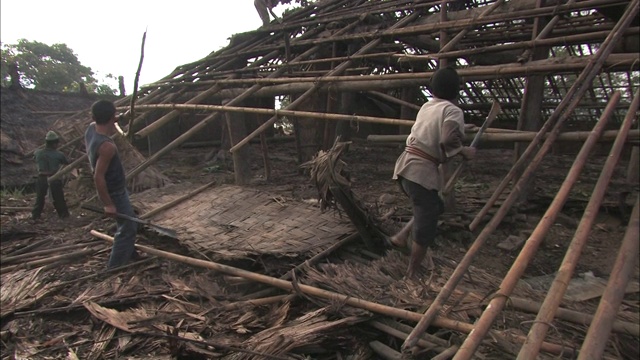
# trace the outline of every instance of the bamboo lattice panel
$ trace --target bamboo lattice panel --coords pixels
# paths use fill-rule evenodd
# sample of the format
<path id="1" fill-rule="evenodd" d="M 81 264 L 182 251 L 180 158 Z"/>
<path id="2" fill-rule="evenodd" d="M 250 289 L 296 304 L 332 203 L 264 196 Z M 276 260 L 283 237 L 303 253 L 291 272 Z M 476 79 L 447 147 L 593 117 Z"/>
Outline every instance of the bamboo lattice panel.
<path id="1" fill-rule="evenodd" d="M 345 234 L 355 232 L 354 228 L 346 216 L 342 219 L 332 212 L 321 213 L 317 207 L 301 202 L 276 196 L 254 189 L 230 185 L 210 188 L 154 216 L 151 220 L 155 224 L 177 230 L 180 243 L 195 251 L 209 255 L 230 258 L 252 255 L 265 254 L 293 256 L 304 253 L 321 251 L 334 243 Z M 168 186 L 162 189 L 154 189 L 132 196 L 133 205 L 143 214 L 191 191 L 193 187 Z"/>

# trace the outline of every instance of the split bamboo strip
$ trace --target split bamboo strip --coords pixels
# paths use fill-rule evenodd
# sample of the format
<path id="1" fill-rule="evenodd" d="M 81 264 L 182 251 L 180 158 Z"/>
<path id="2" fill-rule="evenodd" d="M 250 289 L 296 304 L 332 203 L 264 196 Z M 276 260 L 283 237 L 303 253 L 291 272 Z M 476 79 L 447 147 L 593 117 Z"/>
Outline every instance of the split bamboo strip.
<path id="1" fill-rule="evenodd" d="M 207 124 L 215 119 L 218 113 L 214 113 L 203 119 L 189 130 L 181 135 L 131 171 L 127 176 L 127 179 L 135 176 L 162 156 L 169 152 L 190 138 L 196 133 L 202 130 Z M 229 101 L 227 105 L 234 105 L 243 101 L 262 87 L 259 85 L 255 85 L 243 92 L 243 93 Z M 314 47 L 297 56 L 292 62 L 298 61 L 306 58 L 312 55 L 321 48 L 318 46 L 314 46 Z M 286 69 L 282 68 L 269 75 L 269 77 L 276 77 Z M 340 30 L 339 32 L 348 31 L 357 24 L 353 23 Z"/>
<path id="2" fill-rule="evenodd" d="M 315 112 L 292 110 L 282 110 L 222 105 L 183 104 L 155 104 L 153 105 L 138 105 L 138 109 L 171 109 L 184 110 L 230 112 L 274 115 L 276 119 L 282 116 L 313 118 L 324 120 L 349 121 L 353 121 L 404 126 L 413 126 L 414 120 L 409 120 L 353 115 L 346 115 L 330 113 Z"/>
<path id="3" fill-rule="evenodd" d="M 190 192 L 185 195 L 178 198 L 160 206 L 144 214 L 143 214 L 138 218 L 142 219 L 149 219 L 161 212 L 167 209 L 171 208 L 180 203 L 190 198 L 207 189 L 216 183 L 215 179 L 214 181 L 208 183 Z"/>
<path id="4" fill-rule="evenodd" d="M 48 264 L 62 262 L 71 259 L 95 253 L 97 251 L 93 249 L 87 249 L 62 255 L 54 256 L 43 259 L 38 260 L 30 261 L 17 265 L 8 266 L 0 268 L 0 274 L 4 274 L 18 269 L 29 269 Z"/>
<path id="5" fill-rule="evenodd" d="M 527 339 L 519 354 L 517 359 L 535 359 L 538 353 L 539 345 L 544 339 L 550 324 L 553 320 L 556 310 L 561 303 L 583 249 L 587 242 L 589 234 L 597 216 L 606 191 L 622 152 L 624 145 L 624 137 L 629 130 L 635 117 L 635 113 L 640 103 L 640 95 L 636 94 L 634 101 L 635 108 L 630 108 L 621 127 L 619 137 L 613 145 L 609 154 L 608 159 L 603 168 L 575 234 L 571 242 L 554 280 L 543 303 L 534 323 L 528 334 Z M 531 238 L 525 245 L 525 249 L 529 244 Z"/>
<path id="6" fill-rule="evenodd" d="M 488 142 L 531 142 L 535 137 L 537 132 L 500 129 L 488 129 L 485 133 L 481 135 L 480 140 Z M 590 132 L 586 131 L 575 131 L 573 132 L 563 132 L 559 134 L 555 141 L 564 142 L 584 142 L 588 137 Z M 377 142 L 406 142 L 407 135 L 369 135 L 366 141 Z M 606 130 L 602 135 L 598 142 L 613 142 L 618 135 L 618 130 Z M 628 143 L 636 143 L 640 142 L 640 130 L 630 130 L 625 140 Z M 475 130 L 465 131 L 465 141 L 473 141 Z M 545 139 L 550 136 L 546 133 L 543 138 Z"/>
<path id="7" fill-rule="evenodd" d="M 526 165 L 527 169 L 520 177 L 525 179 L 528 178 L 530 173 L 538 166 L 529 163 L 530 158 L 545 134 L 553 127 L 552 135 L 545 140 L 545 144 L 553 142 L 564 122 L 573 111 L 584 94 L 588 89 L 596 74 L 600 72 L 604 61 L 612 51 L 614 47 L 620 39 L 623 31 L 626 30 L 633 19 L 632 13 L 639 3 L 635 0 L 627 7 L 625 14 L 618 23 L 580 75 L 575 81 L 557 108 L 551 116 L 545 123 L 520 157 L 500 183 L 489 200 L 476 216 L 469 226 L 470 230 L 474 231 L 483 217 L 484 217 L 511 180 L 515 178 L 520 169 Z M 546 152 L 539 151 L 543 157 Z M 542 157 L 538 157 L 540 162 Z"/>
<path id="8" fill-rule="evenodd" d="M 69 250 L 86 247 L 90 244 L 83 243 L 85 244 L 76 244 L 51 248 L 44 250 L 36 251 L 14 256 L 2 256 L 1 261 L 2 264 L 9 264 L 18 261 L 50 254 L 58 252 L 65 252 Z"/>
<path id="9" fill-rule="evenodd" d="M 272 126 L 278 118 L 278 116 L 273 116 L 245 138 L 230 148 L 230 152 L 232 153 L 245 145 L 253 138 L 268 128 Z M 315 85 L 297 98 L 284 109 L 293 109 L 305 102 L 308 98 L 312 96 L 321 85 L 320 83 L 316 83 Z M 353 60 L 349 60 L 342 63 L 327 73 L 326 76 L 334 76 L 342 73 L 351 66 Z M 376 39 L 361 47 L 354 55 L 359 55 L 367 53 L 376 48 L 382 40 L 380 39 Z M 402 27 L 418 18 L 418 13 L 413 13 L 405 17 L 390 27 L 393 29 Z"/>
<path id="10" fill-rule="evenodd" d="M 619 307 L 624 297 L 626 287 L 631 277 L 638 260 L 640 227 L 639 220 L 639 206 L 640 198 L 636 200 L 628 226 L 606 288 L 598 306 L 594 319 L 588 331 L 579 353 L 578 360 L 595 360 L 601 358 L 610 334 L 612 325 Z"/>
<path id="11" fill-rule="evenodd" d="M 496 318 L 503 309 L 505 304 L 515 288 L 519 280 L 524 273 L 530 261 L 535 255 L 539 246 L 542 242 L 555 222 L 559 213 L 566 202 L 572 189 L 579 177 L 598 139 L 605 128 L 620 98 L 620 92 L 615 92 L 602 116 L 593 129 L 591 134 L 582 147 L 554 199 L 540 221 L 527 240 L 515 261 L 501 283 L 499 289 L 477 322 L 473 333 L 466 338 L 453 360 L 466 360 L 471 358 L 490 328 Z M 626 136 L 622 128 L 620 134 Z"/>
<path id="12" fill-rule="evenodd" d="M 302 284 L 295 285 L 291 282 L 283 280 L 218 263 L 198 259 L 176 254 L 136 244 L 137 249 L 146 253 L 171 260 L 185 263 L 190 265 L 209 269 L 223 273 L 243 277 L 289 291 L 300 291 L 307 295 L 311 295 L 363 309 L 376 313 L 415 322 L 421 320 L 421 314 L 372 302 Z M 443 317 L 436 317 L 433 322 L 435 326 L 466 333 L 473 331 L 473 325 Z M 557 344 L 549 343 L 544 343 L 544 348 L 547 352 L 558 355 L 568 355 L 573 354 L 573 350 Z M 491 335 L 504 341 L 509 337 L 513 337 L 518 342 L 524 341 L 524 337 L 516 335 L 507 335 L 492 330 Z M 113 243 L 113 238 L 95 230 L 90 230 L 91 235 Z"/>

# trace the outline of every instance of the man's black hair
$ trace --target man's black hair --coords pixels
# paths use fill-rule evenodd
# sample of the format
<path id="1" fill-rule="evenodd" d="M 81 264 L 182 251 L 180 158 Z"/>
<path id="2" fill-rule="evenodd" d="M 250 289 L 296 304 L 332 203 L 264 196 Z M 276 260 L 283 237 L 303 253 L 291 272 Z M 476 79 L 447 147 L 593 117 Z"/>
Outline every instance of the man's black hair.
<path id="1" fill-rule="evenodd" d="M 111 101 L 105 100 L 99 100 L 93 104 L 91 109 L 92 111 L 93 118 L 97 124 L 105 124 L 112 119 L 116 112 L 115 105 Z"/>
<path id="2" fill-rule="evenodd" d="M 451 67 L 446 67 L 438 70 L 433 74 L 430 85 L 431 91 L 438 98 L 452 101 L 456 99 L 460 90 L 460 79 L 456 70 Z"/>

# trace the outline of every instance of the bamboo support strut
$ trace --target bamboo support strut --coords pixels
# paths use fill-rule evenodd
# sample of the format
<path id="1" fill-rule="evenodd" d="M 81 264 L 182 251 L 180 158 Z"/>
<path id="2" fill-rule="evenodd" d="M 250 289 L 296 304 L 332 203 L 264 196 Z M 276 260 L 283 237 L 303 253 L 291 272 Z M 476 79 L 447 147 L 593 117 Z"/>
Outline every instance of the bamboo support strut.
<path id="1" fill-rule="evenodd" d="M 484 142 L 530 142 L 535 138 L 536 132 L 529 131 L 509 130 L 507 129 L 489 128 L 481 135 L 480 140 Z M 557 142 L 582 142 L 586 140 L 591 132 L 588 131 L 575 131 L 571 132 L 561 132 L 556 139 Z M 393 142 L 402 143 L 406 142 L 408 135 L 369 135 L 366 141 L 377 142 Z M 613 142 L 619 134 L 618 130 L 606 130 L 602 135 L 598 142 Z M 630 130 L 625 140 L 628 143 L 636 143 L 640 142 L 640 130 Z M 469 131 L 465 131 L 465 141 L 469 142 L 473 140 L 477 131 L 473 129 Z M 545 139 L 550 136 L 546 133 L 543 138 Z"/>
<path id="2" fill-rule="evenodd" d="M 172 253 L 141 245 L 136 245 L 137 249 L 146 253 L 167 259 L 236 276 L 241 277 L 289 291 L 299 291 L 305 294 L 314 296 L 370 311 L 375 313 L 415 322 L 421 320 L 421 314 L 388 306 L 306 285 L 278 279 L 265 275 L 256 273 L 222 264 L 189 257 Z M 436 326 L 465 333 L 473 331 L 473 325 L 444 317 L 436 317 L 432 323 Z M 573 354 L 573 350 L 561 345 L 544 342 L 543 347 L 547 352 L 558 355 L 568 355 Z M 519 342 L 523 342 L 525 337 L 511 334 L 507 335 L 497 331 L 492 331 L 491 335 L 506 341 L 508 337 Z M 113 243 L 113 237 L 91 229 L 91 235 Z"/>
<path id="3" fill-rule="evenodd" d="M 620 32 L 628 27 L 632 18 L 630 10 L 638 6 L 638 0 L 634 0 L 616 26 L 616 30 L 607 39 L 597 53 L 594 59 L 580 75 L 552 116 L 545 124 L 527 148 L 525 152 L 510 172 L 513 176 L 516 169 L 528 159 L 528 155 L 536 148 L 542 137 L 554 123 L 558 120 L 551 135 L 546 140 L 532 164 L 529 165 L 512 191 L 491 220 L 475 240 L 451 276 L 425 314 L 403 345 L 403 350 L 408 350 L 414 347 L 417 336 L 425 331 L 440 309 L 449 297 L 470 266 L 473 259 L 490 235 L 500 222 L 520 194 L 522 184 L 536 168 L 553 143 L 558 134 L 562 124 L 586 90 L 595 76 L 600 71 L 603 62 L 620 38 Z M 501 195 L 496 190 L 497 195 L 491 204 Z M 565 111 L 565 115 L 561 115 L 560 110 Z M 490 207 L 486 207 L 485 215 Z M 479 220 L 476 216 L 476 225 Z"/>
<path id="4" fill-rule="evenodd" d="M 638 259 L 640 229 L 639 218 L 640 217 L 639 206 L 640 198 L 637 199 L 621 246 L 604 293 L 599 304 L 593 321 L 588 331 L 579 353 L 578 360 L 595 360 L 601 358 L 608 340 L 615 317 L 619 307 L 624 297 L 624 293 L 627 285 L 634 272 Z"/>
<path id="5" fill-rule="evenodd" d="M 481 14 L 476 17 L 474 17 L 469 25 L 463 29 L 440 49 L 438 53 L 440 55 L 454 48 L 459 42 L 470 30 L 479 25 L 479 21 L 483 19 L 487 16 L 492 12 L 503 5 L 504 0 L 498 0 L 492 4 L 485 9 Z"/>
<path id="6" fill-rule="evenodd" d="M 529 164 L 530 158 L 547 132 L 553 127 L 551 135 L 545 139 L 545 143 L 552 143 L 557 136 L 563 123 L 573 111 L 586 91 L 590 86 L 593 79 L 600 71 L 606 59 L 620 39 L 622 33 L 629 25 L 633 18 L 628 11 L 637 6 L 638 1 L 634 0 L 618 23 L 586 67 L 576 80 L 549 119 L 547 120 L 523 153 L 500 183 L 489 200 L 476 216 L 469 227 L 473 232 L 512 179 L 514 179 L 523 167 L 527 165 L 527 170 L 520 176 L 526 180 L 536 167 L 546 152 L 538 152 L 543 156 L 538 156 L 534 163 Z"/>
<path id="7" fill-rule="evenodd" d="M 626 134 L 630 129 L 640 102 L 640 94 L 636 93 L 635 98 L 622 124 L 618 138 L 614 143 L 594 189 L 584 213 L 557 274 L 550 288 L 533 325 L 529 332 L 527 339 L 518 356 L 518 360 L 535 359 L 539 351 L 539 345 L 544 339 L 550 324 L 553 320 L 555 313 L 561 302 L 565 293 L 581 254 L 582 250 L 586 244 L 591 229 L 599 212 L 599 209 L 616 166 L 620 158 L 624 145 L 624 139 Z M 613 94 L 619 99 L 621 93 L 617 92 Z M 524 247 L 529 245 L 529 240 Z M 608 113 L 606 109 L 603 115 Z"/>
<path id="8" fill-rule="evenodd" d="M 475 352 L 496 318 L 501 312 L 531 260 L 535 255 L 539 246 L 542 242 L 555 222 L 559 213 L 569 197 L 570 192 L 577 181 L 598 139 L 605 128 L 620 98 L 620 92 L 615 92 L 602 116 L 593 129 L 590 136 L 582 147 L 554 199 L 533 232 L 527 240 L 515 261 L 501 283 L 499 289 L 477 322 L 473 333 L 466 338 L 453 360 L 463 360 L 470 359 Z M 625 133 L 621 130 L 621 135 Z"/>

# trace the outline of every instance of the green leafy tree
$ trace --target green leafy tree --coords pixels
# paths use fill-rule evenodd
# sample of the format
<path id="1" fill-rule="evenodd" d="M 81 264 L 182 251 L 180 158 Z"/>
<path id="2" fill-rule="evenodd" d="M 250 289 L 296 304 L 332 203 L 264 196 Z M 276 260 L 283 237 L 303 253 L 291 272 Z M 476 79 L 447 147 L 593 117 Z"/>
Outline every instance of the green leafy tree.
<path id="1" fill-rule="evenodd" d="M 82 65 L 72 50 L 65 44 L 57 44 L 49 45 L 36 41 L 21 39 L 15 44 L 3 44 L 1 51 L 1 80 L 2 86 L 8 86 L 11 80 L 9 72 L 13 64 L 17 65 L 20 84 L 24 87 L 47 91 L 66 92 L 79 91 L 80 83 L 84 84 L 88 91 L 103 94 L 115 95 L 115 90 L 106 85 L 98 84 L 90 67 Z"/>

